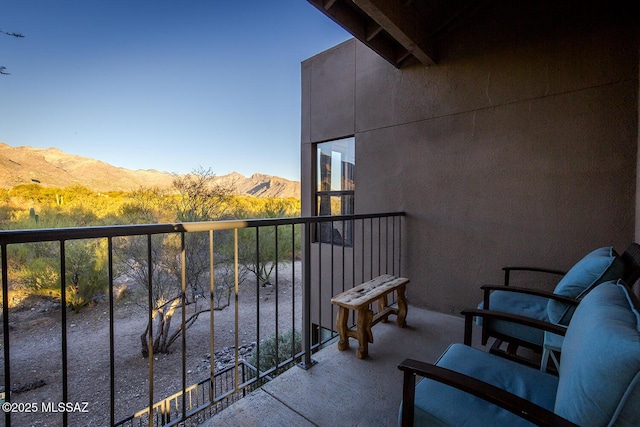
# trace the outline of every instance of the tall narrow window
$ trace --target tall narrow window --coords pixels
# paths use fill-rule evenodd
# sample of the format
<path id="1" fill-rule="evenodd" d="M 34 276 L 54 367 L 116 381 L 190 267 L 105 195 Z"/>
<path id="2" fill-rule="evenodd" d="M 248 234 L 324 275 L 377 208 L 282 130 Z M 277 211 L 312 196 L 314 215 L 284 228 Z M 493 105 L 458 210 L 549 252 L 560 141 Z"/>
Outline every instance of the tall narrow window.
<path id="1" fill-rule="evenodd" d="M 354 181 L 355 167 L 355 141 L 353 137 L 317 144 L 317 215 L 321 216 L 328 215 L 346 215 L 355 213 L 354 202 L 354 195 L 355 185 Z M 353 236 L 352 221 L 338 221 L 333 223 L 329 222 L 320 224 L 318 232 L 318 241 L 323 242 L 331 242 L 338 244 L 352 245 Z"/>

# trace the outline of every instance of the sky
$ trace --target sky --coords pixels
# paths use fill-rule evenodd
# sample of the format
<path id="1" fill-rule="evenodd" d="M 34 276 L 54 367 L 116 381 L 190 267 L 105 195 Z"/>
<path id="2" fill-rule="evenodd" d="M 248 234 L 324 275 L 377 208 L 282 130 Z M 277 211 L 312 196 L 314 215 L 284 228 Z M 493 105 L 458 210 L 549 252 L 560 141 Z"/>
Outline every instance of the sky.
<path id="1" fill-rule="evenodd" d="M 257 172 L 300 180 L 300 158 L 301 62 L 350 38 L 349 34 L 304 0 L 172 0 L 0 0 L 0 31 L 22 33 L 25 38 L 13 38 L 0 33 L 0 63 L 10 75 L 0 75 L 0 141 L 11 146 L 54 147 L 68 153 L 93 158 L 126 169 L 154 169 L 174 173 L 187 173 L 202 168 L 222 176 L 235 171 L 247 176 Z"/>

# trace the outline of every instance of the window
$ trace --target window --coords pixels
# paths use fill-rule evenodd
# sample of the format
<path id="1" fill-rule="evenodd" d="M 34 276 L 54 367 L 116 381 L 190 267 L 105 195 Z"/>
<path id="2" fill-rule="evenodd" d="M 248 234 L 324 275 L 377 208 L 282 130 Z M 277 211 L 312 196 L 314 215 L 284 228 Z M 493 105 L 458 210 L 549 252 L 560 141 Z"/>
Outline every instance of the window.
<path id="1" fill-rule="evenodd" d="M 317 216 L 336 215 L 346 215 L 354 213 L 354 195 L 355 185 L 354 181 L 355 165 L 355 141 L 353 137 L 341 139 L 317 144 Z M 321 242 L 340 244 L 351 246 L 353 238 L 353 226 L 351 221 L 340 221 L 332 223 L 328 222 L 319 224 L 317 240 Z"/>

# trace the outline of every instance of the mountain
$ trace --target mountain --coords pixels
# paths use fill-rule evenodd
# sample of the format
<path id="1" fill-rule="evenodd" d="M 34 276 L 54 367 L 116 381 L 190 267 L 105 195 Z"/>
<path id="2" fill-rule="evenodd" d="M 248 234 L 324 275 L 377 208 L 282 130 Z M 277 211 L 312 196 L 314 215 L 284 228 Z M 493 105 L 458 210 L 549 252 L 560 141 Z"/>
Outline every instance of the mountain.
<path id="1" fill-rule="evenodd" d="M 24 146 L 14 147 L 0 143 L 0 188 L 10 188 L 16 185 L 34 182 L 47 187 L 64 187 L 77 184 L 96 191 L 132 191 L 141 187 L 151 187 L 170 188 L 175 174 L 154 170 L 133 170 L 117 167 L 98 160 L 70 154 L 55 148 L 42 149 Z M 291 197 L 300 198 L 300 183 L 279 177 L 256 173 L 249 177 L 234 172 L 230 174 L 215 177 L 216 182 L 232 185 L 239 194 L 251 195 L 259 197 Z"/>

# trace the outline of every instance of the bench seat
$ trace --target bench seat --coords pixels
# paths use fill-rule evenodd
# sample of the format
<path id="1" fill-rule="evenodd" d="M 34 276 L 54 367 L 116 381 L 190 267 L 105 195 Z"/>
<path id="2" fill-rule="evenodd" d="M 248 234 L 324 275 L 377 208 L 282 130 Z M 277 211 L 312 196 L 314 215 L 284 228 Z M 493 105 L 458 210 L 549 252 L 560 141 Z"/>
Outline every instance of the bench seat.
<path id="1" fill-rule="evenodd" d="M 397 318 L 397 324 L 403 329 L 406 325 L 406 319 L 408 308 L 405 295 L 406 285 L 410 282 L 407 278 L 388 275 L 381 275 L 336 296 L 331 299 L 332 304 L 338 305 L 338 311 L 336 323 L 340 338 L 338 344 L 338 349 L 342 351 L 349 348 L 349 337 L 357 338 L 359 345 L 355 355 L 361 359 L 366 358 L 368 354 L 368 343 L 373 343 L 373 334 L 370 327 L 381 321 L 387 321 L 390 314 L 395 314 Z M 351 329 L 346 325 L 349 314 L 349 310 L 354 310 L 357 314 L 356 326 L 355 330 Z M 387 295 L 393 292 L 397 292 L 397 308 L 388 306 Z M 369 306 L 377 301 L 378 311 L 375 315 Z"/>

